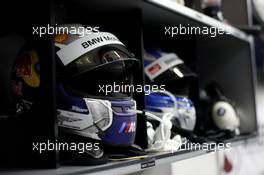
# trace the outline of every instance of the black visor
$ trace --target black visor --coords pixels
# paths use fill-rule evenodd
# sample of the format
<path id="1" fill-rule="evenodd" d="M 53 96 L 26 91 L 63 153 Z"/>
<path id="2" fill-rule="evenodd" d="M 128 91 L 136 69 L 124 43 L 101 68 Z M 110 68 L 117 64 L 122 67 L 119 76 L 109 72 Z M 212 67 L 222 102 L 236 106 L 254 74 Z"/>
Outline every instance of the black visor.
<path id="1" fill-rule="evenodd" d="M 104 77 L 110 76 L 113 78 L 120 76 L 122 73 L 122 76 L 128 76 L 134 73 L 138 70 L 140 64 L 139 60 L 134 57 L 124 46 L 115 44 L 117 45 L 106 45 L 95 49 L 81 56 L 70 64 L 63 68 L 63 72 L 59 72 L 58 76 L 64 79 L 68 79 L 68 80 L 89 72 L 89 76 L 95 76 L 91 73 L 97 73 L 99 77 L 98 70 L 102 78 Z"/>

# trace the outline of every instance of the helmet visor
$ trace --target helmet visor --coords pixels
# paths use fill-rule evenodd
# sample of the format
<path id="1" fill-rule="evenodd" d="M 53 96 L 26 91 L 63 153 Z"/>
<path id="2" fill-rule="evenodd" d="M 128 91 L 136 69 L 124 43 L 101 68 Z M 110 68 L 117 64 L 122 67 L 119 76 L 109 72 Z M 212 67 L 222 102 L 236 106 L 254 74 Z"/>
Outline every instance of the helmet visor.
<path id="1" fill-rule="evenodd" d="M 95 49 L 81 56 L 77 59 L 68 65 L 66 67 L 64 72 L 60 72 L 62 74 L 57 76 L 69 79 L 92 71 L 97 73 L 98 78 L 102 79 L 102 78 L 110 76 L 114 79 L 119 77 L 120 75 L 125 76 L 135 73 L 138 69 L 140 64 L 138 59 L 132 58 L 134 57 L 124 46 L 120 45 L 106 45 Z M 95 71 L 100 70 L 97 72 Z"/>

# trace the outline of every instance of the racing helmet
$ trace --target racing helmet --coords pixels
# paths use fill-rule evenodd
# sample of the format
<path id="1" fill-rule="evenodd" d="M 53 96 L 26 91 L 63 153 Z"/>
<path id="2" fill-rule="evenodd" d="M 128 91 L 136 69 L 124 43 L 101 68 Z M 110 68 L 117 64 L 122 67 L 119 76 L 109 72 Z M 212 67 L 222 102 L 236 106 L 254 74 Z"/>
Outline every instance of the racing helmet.
<path id="1" fill-rule="evenodd" d="M 13 105 L 14 115 L 22 115 L 26 113 L 26 112 L 30 110 L 34 102 L 36 102 L 39 96 L 40 76 L 40 72 L 39 59 L 37 54 L 35 50 L 28 49 L 28 48 L 29 47 L 25 46 L 17 57 L 14 65 L 12 71 L 11 77 L 11 81 L 13 101 Z"/>
<path id="2" fill-rule="evenodd" d="M 196 79 L 197 75 L 188 68 L 184 63 L 184 61 L 177 55 L 178 54 L 165 52 L 159 49 L 147 48 L 146 47 L 144 54 L 144 70 L 148 80 L 152 83 L 161 84 L 166 84 L 166 89 L 174 93 L 185 95 L 188 95 L 189 93 L 190 88 L 193 84 L 195 79 Z"/>
<path id="3" fill-rule="evenodd" d="M 237 116 L 236 110 L 234 108 L 229 102 L 223 100 L 221 101 L 215 102 L 212 109 L 212 115 L 214 122 L 218 128 L 222 130 L 226 130 L 235 131 L 240 125 L 240 121 L 238 117 Z"/>
<path id="4" fill-rule="evenodd" d="M 80 32 L 75 34 L 67 33 L 62 32 L 62 33 L 55 36 L 56 55 L 58 59 L 56 59 L 57 73 L 57 79 L 62 82 L 67 84 L 76 89 L 82 91 L 90 91 L 91 94 L 98 94 L 98 84 L 104 85 L 113 83 L 113 81 L 121 82 L 126 81 L 127 78 L 138 70 L 140 63 L 131 52 L 128 51 L 126 47 L 116 36 L 111 33 L 105 32 L 87 32 L 80 30 Z M 60 26 L 68 29 L 84 27 L 84 26 L 77 24 L 68 25 Z M 84 80 L 91 83 L 83 83 Z M 99 95 L 105 95 L 104 93 Z"/>
<path id="5" fill-rule="evenodd" d="M 104 143 L 112 145 L 130 145 L 134 143 L 136 128 L 136 113 L 132 111 L 136 106 L 136 102 L 126 94 L 114 93 L 107 95 L 99 93 L 98 84 L 106 84 L 115 81 L 121 81 L 125 80 L 137 70 L 140 63 L 126 48 L 124 44 L 114 35 L 107 32 L 74 33 L 68 32 L 72 29 L 83 25 L 62 25 L 63 32 L 60 31 L 55 37 L 56 58 L 57 92 L 57 107 L 58 124 L 63 132 L 67 132 L 73 134 L 97 140 L 101 140 Z M 39 58 L 35 50 L 31 48 L 24 49 L 17 59 L 13 69 L 12 78 L 12 88 L 16 103 L 16 112 L 21 114 L 30 109 L 38 97 L 39 91 L 39 87 L 41 83 Z"/>
<path id="6" fill-rule="evenodd" d="M 176 96 L 176 97 L 170 93 L 156 92 L 154 92 L 149 95 L 146 95 L 146 110 L 151 113 L 161 118 L 167 113 L 171 113 L 172 130 L 177 131 L 185 131 L 190 132 L 194 130 L 196 122 L 196 112 L 193 104 L 191 100 L 190 100 L 185 97 L 180 96 Z"/>
<path id="7" fill-rule="evenodd" d="M 210 102 L 211 104 L 209 108 L 211 108 L 209 112 L 209 118 L 211 114 L 211 116 L 214 123 L 219 130 L 227 130 L 239 134 L 240 119 L 235 107 L 234 103 L 224 95 L 222 89 L 218 83 L 214 82 L 209 84 L 205 87 L 205 89 L 207 94 L 210 98 Z"/>

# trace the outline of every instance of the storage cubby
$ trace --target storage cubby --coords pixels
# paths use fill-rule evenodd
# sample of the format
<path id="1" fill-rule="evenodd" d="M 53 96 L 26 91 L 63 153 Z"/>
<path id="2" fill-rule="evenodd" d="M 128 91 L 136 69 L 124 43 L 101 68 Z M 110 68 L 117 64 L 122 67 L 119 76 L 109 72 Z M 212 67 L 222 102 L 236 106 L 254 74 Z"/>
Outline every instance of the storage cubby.
<path id="1" fill-rule="evenodd" d="M 35 4 L 30 4 L 36 7 L 31 9 L 28 3 L 18 4 L 16 4 L 21 8 L 13 8 L 20 15 L 14 20 L 11 19 L 6 23 L 7 27 L 6 35 L 0 38 L 2 48 L 8 48 L 1 51 L 1 61 L 2 59 L 1 69 L 7 74 L 1 80 L 5 85 L 4 93 L 9 94 L 4 100 L 9 106 L 12 100 L 11 91 L 11 72 L 16 58 L 27 42 L 31 42 L 37 52 L 41 60 L 41 70 L 40 74 L 41 78 L 40 95 L 38 100 L 31 110 L 26 113 L 22 116 L 10 116 L 10 106 L 5 107 L 6 112 L 9 116 L 7 119 L 1 119 L 0 124 L 1 142 L 0 151 L 1 167 L 22 167 L 55 168 L 58 164 L 58 151 L 52 151 L 41 154 L 32 151 L 32 144 L 36 142 L 43 142 L 49 140 L 57 140 L 57 128 L 55 102 L 55 92 L 54 94 L 55 84 L 54 69 L 55 67 L 53 53 L 54 53 L 51 36 L 46 36 L 40 37 L 32 35 L 32 27 L 47 25 L 51 22 L 50 4 L 44 3 L 40 6 Z M 13 21 L 17 21 L 16 25 Z"/>
<path id="2" fill-rule="evenodd" d="M 199 68 L 199 73 L 200 82 L 202 87 L 211 82 L 216 82 L 220 84 L 226 96 L 234 102 L 236 106 L 240 120 L 240 130 L 241 134 L 252 134 L 257 132 L 256 117 L 256 100 L 255 102 L 256 71 L 254 67 L 255 66 L 255 62 L 253 58 L 251 48 L 252 40 L 249 40 L 249 42 L 242 42 L 236 39 L 229 36 L 224 36 L 213 39 L 213 38 L 200 37 L 197 42 L 197 53 Z"/>
<path id="3" fill-rule="evenodd" d="M 238 39 L 236 36 L 227 34 L 214 37 L 203 35 L 174 35 L 174 37 L 165 34 L 165 30 L 164 27 L 172 27 L 181 25 L 196 27 L 210 27 L 210 25 L 204 24 L 198 20 L 196 21 L 188 19 L 181 15 L 175 15 L 175 11 L 168 11 L 163 8 L 172 8 L 171 6 L 162 8 L 158 5 L 145 2 L 147 3 L 143 3 L 144 30 L 144 39 L 145 45 L 152 46 L 153 44 L 158 48 L 166 49 L 168 51 L 177 53 L 193 71 L 195 71 L 198 75 L 200 89 L 205 87 L 209 83 L 214 82 L 218 83 L 222 88 L 227 97 L 233 101 L 236 105 L 241 122 L 240 130 L 242 135 L 245 134 L 252 134 L 257 132 L 255 100 L 255 73 L 256 75 L 254 56 L 252 52 L 253 43 L 251 38 L 244 40 Z M 204 120 L 204 116 L 198 116 L 203 120 Z"/>
<path id="4" fill-rule="evenodd" d="M 55 19 L 57 19 L 54 24 L 81 24 L 89 26 L 94 26 L 99 27 L 99 31 L 105 31 L 110 32 L 117 36 L 127 47 L 130 52 L 132 52 L 139 61 L 142 62 L 142 39 L 141 18 L 142 18 L 140 9 L 135 6 L 133 6 L 124 11 L 118 8 L 118 10 L 114 10 L 110 8 L 105 9 L 99 12 L 92 7 L 94 6 L 86 5 L 87 2 L 80 1 L 82 2 L 78 2 L 58 3 L 54 4 L 54 9 Z M 136 139 L 135 143 L 139 145 L 144 148 L 148 147 L 147 146 L 146 133 L 146 120 L 144 115 L 138 115 L 137 120 L 137 130 Z M 142 64 L 140 68 L 134 77 L 131 76 L 132 84 L 136 85 L 139 84 L 143 85 L 144 81 Z M 144 93 L 133 93 L 132 96 L 137 102 L 137 108 L 142 110 L 144 107 Z M 71 8 L 72 6 L 76 6 L 76 8 Z"/>

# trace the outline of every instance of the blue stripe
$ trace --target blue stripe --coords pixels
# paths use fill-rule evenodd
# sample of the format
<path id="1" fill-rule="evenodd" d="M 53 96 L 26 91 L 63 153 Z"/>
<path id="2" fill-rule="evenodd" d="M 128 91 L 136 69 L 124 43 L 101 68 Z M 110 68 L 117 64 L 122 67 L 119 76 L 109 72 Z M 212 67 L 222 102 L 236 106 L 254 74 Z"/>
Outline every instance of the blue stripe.
<path id="1" fill-rule="evenodd" d="M 119 130 L 119 133 L 122 133 L 124 130 L 126 126 L 126 123 L 124 122 Z"/>

